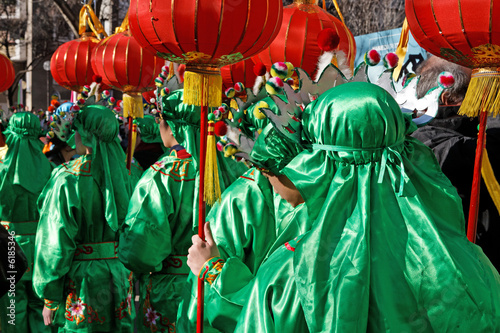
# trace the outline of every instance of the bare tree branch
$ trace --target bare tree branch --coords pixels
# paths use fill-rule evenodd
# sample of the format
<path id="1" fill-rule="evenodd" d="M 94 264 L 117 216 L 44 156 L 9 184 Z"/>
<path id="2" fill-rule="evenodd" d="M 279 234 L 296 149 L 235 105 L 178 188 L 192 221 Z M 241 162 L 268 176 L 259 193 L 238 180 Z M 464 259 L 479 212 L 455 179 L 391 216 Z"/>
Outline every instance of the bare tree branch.
<path id="1" fill-rule="evenodd" d="M 72 31 L 75 36 L 79 36 L 78 29 L 78 23 L 79 18 L 75 13 L 73 9 L 63 0 L 53 0 L 54 5 L 55 5 L 61 14 L 63 16 L 64 20 Z"/>

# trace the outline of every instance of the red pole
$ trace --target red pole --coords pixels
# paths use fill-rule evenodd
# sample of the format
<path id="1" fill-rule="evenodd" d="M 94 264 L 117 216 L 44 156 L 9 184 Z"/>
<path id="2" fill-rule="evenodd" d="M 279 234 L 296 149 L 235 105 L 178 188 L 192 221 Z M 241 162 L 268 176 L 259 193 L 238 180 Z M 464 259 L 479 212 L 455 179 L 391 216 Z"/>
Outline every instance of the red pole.
<path id="1" fill-rule="evenodd" d="M 205 89 L 208 89 L 207 85 L 207 80 L 205 77 L 204 80 L 201 91 L 202 97 L 200 131 L 200 146 L 199 169 L 200 176 L 199 177 L 200 181 L 199 188 L 199 200 L 198 233 L 199 237 L 203 240 L 205 240 L 204 230 L 206 207 L 204 196 L 205 161 L 206 159 L 208 120 L 207 118 L 208 114 L 208 108 L 205 96 Z M 197 333 L 203 333 L 204 311 L 204 279 L 198 279 L 197 318 Z"/>
<path id="2" fill-rule="evenodd" d="M 475 243 L 476 239 L 477 223 L 479 208 L 481 174 L 482 158 L 485 145 L 485 140 L 487 117 L 488 113 L 483 110 L 480 114 L 480 121 L 477 145 L 475 158 L 473 178 L 470 203 L 468 220 L 467 237 L 471 242 Z"/>

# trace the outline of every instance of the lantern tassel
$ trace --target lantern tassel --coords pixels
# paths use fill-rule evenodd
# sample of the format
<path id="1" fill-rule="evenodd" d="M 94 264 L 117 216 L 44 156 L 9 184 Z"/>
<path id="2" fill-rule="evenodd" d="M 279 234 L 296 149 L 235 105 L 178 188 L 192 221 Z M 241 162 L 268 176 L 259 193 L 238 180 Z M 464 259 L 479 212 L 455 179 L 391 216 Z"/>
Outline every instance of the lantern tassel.
<path id="1" fill-rule="evenodd" d="M 220 72 L 217 68 L 202 68 L 192 67 L 188 65 L 184 76 L 184 104 L 201 106 L 203 100 L 208 107 L 219 107 L 222 103 L 222 79 Z M 206 81 L 207 83 L 204 90 L 202 88 Z M 200 91 L 204 91 L 205 96 L 201 95 Z"/>
<path id="2" fill-rule="evenodd" d="M 209 120 L 208 125 L 207 142 L 207 146 L 205 166 L 205 188 L 204 195 L 205 201 L 208 205 L 212 206 L 216 201 L 220 201 L 221 197 L 221 191 L 219 181 L 218 167 L 217 165 L 216 142 L 214 132 L 214 122 Z"/>
<path id="3" fill-rule="evenodd" d="M 471 80 L 465 97 L 458 114 L 469 116 L 467 117 L 475 117 L 479 116 L 481 111 L 483 110 L 495 116 L 500 112 L 500 72 L 490 68 L 483 68 L 479 69 L 474 69 L 471 76 Z"/>

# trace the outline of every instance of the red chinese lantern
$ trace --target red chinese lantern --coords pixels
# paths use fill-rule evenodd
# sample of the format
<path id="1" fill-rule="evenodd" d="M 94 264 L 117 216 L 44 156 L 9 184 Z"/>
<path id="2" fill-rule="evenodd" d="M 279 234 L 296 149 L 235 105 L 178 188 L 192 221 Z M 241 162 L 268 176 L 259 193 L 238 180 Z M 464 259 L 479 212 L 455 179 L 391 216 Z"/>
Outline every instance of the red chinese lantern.
<path id="1" fill-rule="evenodd" d="M 221 88 L 221 78 L 218 68 L 249 58 L 267 47 L 273 40 L 277 34 L 281 25 L 283 7 L 281 0 L 244 0 L 236 2 L 229 0 L 193 1 L 177 0 L 169 1 L 163 6 L 150 6 L 150 2 L 145 0 L 133 0 L 130 6 L 130 26 L 132 33 L 140 44 L 166 59 L 174 62 L 187 64 L 185 76 L 185 102 L 189 104 L 202 105 L 200 89 L 204 77 L 208 80 L 206 96 L 208 105 L 214 107 L 220 106 L 222 93 Z"/>
<path id="2" fill-rule="evenodd" d="M 91 56 L 99 41 L 96 37 L 100 34 L 107 36 L 100 22 L 89 5 L 84 5 L 80 11 L 79 28 L 80 38 L 65 43 L 58 47 L 52 56 L 50 66 L 52 76 L 59 85 L 73 91 L 81 92 L 84 85 L 90 85 L 93 81 L 94 72 L 91 65 Z M 93 32 L 86 32 L 87 23 Z"/>
<path id="3" fill-rule="evenodd" d="M 15 78 L 15 73 L 13 65 L 9 58 L 5 55 L 1 53 L 0 54 L 0 76 L 3 78 L 0 82 L 0 92 L 2 92 L 10 88 L 14 82 Z"/>
<path id="4" fill-rule="evenodd" d="M 299 67 L 306 71 L 311 77 L 314 77 L 317 69 L 318 59 L 323 52 L 318 46 L 317 39 L 318 34 L 324 29 L 329 28 L 335 30 L 340 39 L 339 50 L 344 52 L 348 60 L 349 66 L 353 69 L 356 52 L 356 47 L 354 37 L 347 27 L 341 21 L 318 6 L 318 0 L 294 0 L 293 4 L 284 7 L 283 20 L 279 34 L 269 48 L 260 53 L 252 58 L 255 63 L 261 62 L 270 70 L 271 66 L 276 62 L 291 62 L 295 67 Z"/>
<path id="5" fill-rule="evenodd" d="M 59 85 L 69 90 L 81 92 L 84 85 L 91 85 L 94 72 L 91 65 L 91 54 L 100 41 L 89 33 L 85 33 L 81 38 L 64 43 L 52 55 L 50 68 L 52 76 Z"/>
<path id="6" fill-rule="evenodd" d="M 137 130 L 137 126 L 132 119 L 143 117 L 143 106 L 141 93 L 154 89 L 155 85 L 155 79 L 160 73 L 165 61 L 158 57 L 148 50 L 140 46 L 138 42 L 132 37 L 128 28 L 128 15 L 120 28 L 116 29 L 116 33 L 101 41 L 95 49 L 92 59 L 92 66 L 95 72 L 102 77 L 104 83 L 115 89 L 119 90 L 123 92 L 123 116 L 128 118 L 129 132 L 128 139 L 127 162 L 127 167 L 130 171 L 132 158 L 134 151 Z"/>
<path id="7" fill-rule="evenodd" d="M 252 88 L 257 77 L 255 74 L 253 69 L 254 65 L 253 61 L 250 59 L 246 59 L 248 60 L 241 61 L 234 64 L 221 67 L 221 72 L 223 87 L 224 91 L 229 88 L 233 88 L 236 83 L 241 82 L 245 87 Z"/>
<path id="8" fill-rule="evenodd" d="M 408 23 L 413 36 L 419 45 L 431 53 L 447 60 L 473 69 L 471 80 L 467 93 L 460 109 L 459 113 L 472 117 L 480 116 L 480 124 L 477 145 L 467 234 L 470 241 L 475 242 L 479 200 L 479 189 L 481 173 L 482 157 L 485 145 L 485 132 L 487 117 L 489 113 L 499 114 L 500 108 L 500 0 L 407 0 L 405 7 Z"/>

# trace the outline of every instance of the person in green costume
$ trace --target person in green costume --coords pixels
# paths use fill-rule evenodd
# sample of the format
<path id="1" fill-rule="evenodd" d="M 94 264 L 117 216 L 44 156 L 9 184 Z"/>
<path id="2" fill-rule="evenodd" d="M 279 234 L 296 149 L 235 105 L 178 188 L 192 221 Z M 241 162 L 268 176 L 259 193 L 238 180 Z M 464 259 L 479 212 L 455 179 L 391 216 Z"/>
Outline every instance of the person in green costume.
<path id="1" fill-rule="evenodd" d="M 130 176 L 125 166 L 125 155 L 118 142 L 117 138 L 119 125 L 112 111 L 101 105 L 84 106 L 76 116 L 74 123 L 77 152 L 82 157 L 60 165 L 53 173 L 38 201 L 40 220 L 37 232 L 33 284 L 36 295 L 45 300 L 44 317 L 46 325 L 54 324 L 59 327 L 59 332 L 133 332 L 133 322 L 135 315 L 133 303 L 133 276 L 118 259 L 118 232 L 122 227 L 136 178 Z"/>
<path id="2" fill-rule="evenodd" d="M 236 332 L 497 332 L 500 328 L 500 277 L 478 246 L 469 242 L 464 235 L 464 218 L 458 193 L 441 171 L 432 151 L 408 135 L 417 128 L 410 119 L 402 114 L 394 99 L 381 88 L 365 83 L 349 83 L 329 90 L 307 108 L 303 116 L 303 138 L 311 144 L 311 149 L 298 155 L 283 171 L 301 193 L 308 207 L 319 207 L 314 224 L 310 231 L 278 249 L 258 271 L 251 296 L 239 319 Z"/>
<path id="3" fill-rule="evenodd" d="M 160 127 L 161 138 L 165 147 L 170 148 L 170 154 L 165 155 L 146 171 L 136 187 L 130 204 L 123 234 L 120 239 L 119 256 L 124 265 L 136 273 L 140 274 L 140 285 L 141 293 L 137 326 L 138 332 L 175 332 L 178 308 L 189 271 L 186 261 L 187 252 L 191 242 L 191 238 L 197 229 L 198 209 L 200 108 L 183 104 L 183 90 L 178 90 L 162 99 L 162 109 Z M 222 191 L 243 172 L 243 167 L 235 162 L 230 163 L 219 157 L 219 166 Z"/>
<path id="4" fill-rule="evenodd" d="M 307 231 L 309 227 L 306 208 L 300 195 L 297 191 L 291 193 L 284 188 L 287 178 L 281 175 L 281 169 L 302 150 L 300 146 L 279 139 L 280 134 L 275 130 L 266 117 L 255 117 L 254 112 L 256 104 L 248 108 L 244 122 L 248 124 L 242 130 L 246 132 L 260 132 L 248 159 L 259 167 L 253 167 L 232 184 L 222 195 L 222 200 L 213 207 L 206 219 L 209 223 L 206 227 L 207 242 L 202 242 L 197 235 L 193 237 L 194 245 L 189 249 L 189 263 L 193 274 L 188 277 L 191 288 L 190 299 L 184 299 L 178 315 L 178 332 L 196 332 L 197 279 L 202 267 L 210 266 L 209 270 L 204 270 L 202 274 L 206 282 L 205 293 L 205 331 L 215 331 L 232 332 L 240 312 L 248 298 L 248 286 L 260 266 L 272 252 L 285 242 Z M 277 113 L 277 106 L 269 96 L 260 102 L 268 105 L 270 110 Z"/>
<path id="5" fill-rule="evenodd" d="M 36 201 L 50 177 L 52 169 L 50 163 L 42 152 L 43 145 L 39 138 L 42 134 L 39 118 L 31 113 L 21 112 L 13 115 L 10 119 L 8 128 L 4 133 L 6 137 L 6 142 L 9 148 L 5 157 L 0 162 L 0 218 L 2 226 L 15 235 L 15 239 L 23 250 L 28 259 L 28 269 L 15 287 L 14 292 L 9 292 L 0 299 L 0 318 L 2 326 L 2 332 L 51 332 L 50 328 L 44 326 L 42 314 L 43 301 L 36 296 L 32 287 L 33 262 L 35 247 L 35 238 L 39 217 Z M 9 310 L 13 303 L 14 311 Z"/>

